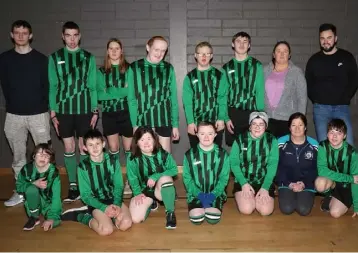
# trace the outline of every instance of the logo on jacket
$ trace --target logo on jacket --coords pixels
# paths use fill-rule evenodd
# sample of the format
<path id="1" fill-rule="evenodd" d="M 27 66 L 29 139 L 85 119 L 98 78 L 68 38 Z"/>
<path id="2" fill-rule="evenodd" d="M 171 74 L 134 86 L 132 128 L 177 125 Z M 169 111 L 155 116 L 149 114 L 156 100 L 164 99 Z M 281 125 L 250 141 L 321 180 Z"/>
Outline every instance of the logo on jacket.
<path id="1" fill-rule="evenodd" d="M 312 160 L 313 158 L 313 152 L 312 151 L 308 151 L 304 154 L 304 158 L 307 160 Z"/>

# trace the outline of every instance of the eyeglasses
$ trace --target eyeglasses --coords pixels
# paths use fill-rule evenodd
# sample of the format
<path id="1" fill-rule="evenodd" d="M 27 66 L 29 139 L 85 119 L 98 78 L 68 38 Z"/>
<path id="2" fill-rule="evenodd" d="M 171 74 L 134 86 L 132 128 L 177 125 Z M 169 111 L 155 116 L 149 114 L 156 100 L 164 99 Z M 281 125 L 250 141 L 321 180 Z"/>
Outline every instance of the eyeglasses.
<path id="1" fill-rule="evenodd" d="M 266 125 L 263 123 L 258 124 L 254 123 L 252 123 L 251 126 L 255 128 L 256 127 L 260 128 L 264 128 Z"/>
<path id="2" fill-rule="evenodd" d="M 212 53 L 196 53 L 196 55 L 200 56 L 198 57 L 203 57 L 204 56 L 208 57 L 212 55 Z"/>
<path id="3" fill-rule="evenodd" d="M 50 159 L 50 155 L 42 153 L 37 153 L 36 156 L 40 157 L 38 158 Z"/>

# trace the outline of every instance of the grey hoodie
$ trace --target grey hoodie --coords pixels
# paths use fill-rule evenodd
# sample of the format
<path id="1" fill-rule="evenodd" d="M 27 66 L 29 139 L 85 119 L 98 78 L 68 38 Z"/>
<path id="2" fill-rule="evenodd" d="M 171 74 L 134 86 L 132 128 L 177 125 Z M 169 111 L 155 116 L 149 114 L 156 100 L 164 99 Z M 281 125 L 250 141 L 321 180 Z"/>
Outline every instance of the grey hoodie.
<path id="1" fill-rule="evenodd" d="M 285 78 L 284 88 L 279 103 L 275 109 L 272 109 L 269 105 L 266 90 L 265 93 L 265 110 L 269 118 L 288 121 L 290 115 L 296 112 L 306 113 L 307 99 L 307 89 L 306 80 L 302 70 L 290 61 L 289 62 L 288 71 Z M 266 80 L 273 70 L 274 66 L 272 62 L 264 67 L 264 76 Z"/>

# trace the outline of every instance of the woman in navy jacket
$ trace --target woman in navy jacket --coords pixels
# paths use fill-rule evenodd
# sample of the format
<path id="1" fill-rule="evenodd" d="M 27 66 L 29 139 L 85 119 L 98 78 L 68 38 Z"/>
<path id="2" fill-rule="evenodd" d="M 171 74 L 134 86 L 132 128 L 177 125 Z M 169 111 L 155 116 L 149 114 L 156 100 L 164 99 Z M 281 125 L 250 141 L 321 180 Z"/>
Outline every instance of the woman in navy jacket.
<path id="1" fill-rule="evenodd" d="M 284 136 L 278 139 L 280 153 L 279 156 L 279 163 L 276 178 L 276 182 L 278 186 L 278 191 L 279 207 L 282 213 L 286 214 L 290 214 L 295 211 L 302 216 L 308 215 L 311 211 L 314 201 L 315 193 L 314 182 L 317 176 L 317 158 L 318 142 L 310 137 L 306 136 L 307 118 L 301 113 L 298 112 L 291 115 L 289 119 L 289 125 L 290 135 Z"/>

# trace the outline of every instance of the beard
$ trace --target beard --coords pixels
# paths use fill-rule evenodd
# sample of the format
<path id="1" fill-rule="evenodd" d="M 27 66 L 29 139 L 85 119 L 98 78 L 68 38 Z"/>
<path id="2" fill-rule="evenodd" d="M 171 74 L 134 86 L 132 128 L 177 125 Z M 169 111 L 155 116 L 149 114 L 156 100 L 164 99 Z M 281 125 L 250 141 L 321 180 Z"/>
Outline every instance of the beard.
<path id="1" fill-rule="evenodd" d="M 321 50 L 327 53 L 331 52 L 331 51 L 336 47 L 337 43 L 336 41 L 332 46 L 328 48 L 324 48 L 323 46 L 320 46 Z"/>

